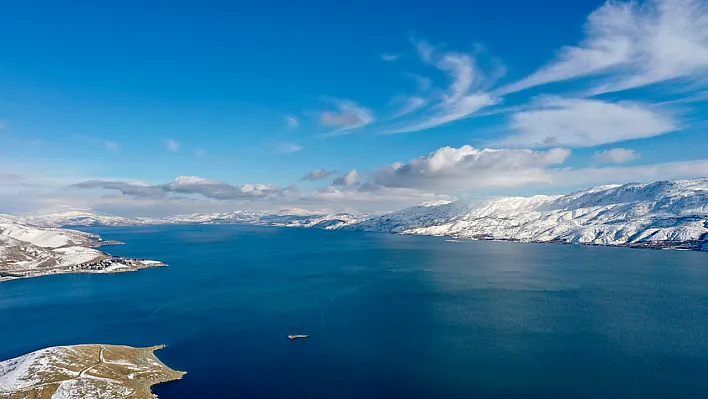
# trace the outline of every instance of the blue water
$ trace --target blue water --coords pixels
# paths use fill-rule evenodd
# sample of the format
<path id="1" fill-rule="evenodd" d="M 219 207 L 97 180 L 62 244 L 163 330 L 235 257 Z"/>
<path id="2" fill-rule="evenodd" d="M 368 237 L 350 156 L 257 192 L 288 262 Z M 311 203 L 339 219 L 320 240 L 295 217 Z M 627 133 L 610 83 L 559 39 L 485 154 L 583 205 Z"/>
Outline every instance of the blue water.
<path id="1" fill-rule="evenodd" d="M 219 226 L 172 226 L 89 229 L 108 239 L 124 241 L 125 245 L 105 248 L 114 254 L 163 260 L 171 267 L 108 275 L 62 275 L 0 283 L 0 358 L 6 359 L 47 346 L 84 343 L 110 343 L 143 346 L 168 344 L 158 355 L 169 367 L 189 371 L 183 380 L 154 387 L 160 398 L 430 398 L 705 397 L 708 392 L 708 253 L 492 242 L 448 242 L 441 238 L 386 235 L 299 229 L 223 225 Z M 308 340 L 287 341 L 286 334 L 312 334 Z"/>

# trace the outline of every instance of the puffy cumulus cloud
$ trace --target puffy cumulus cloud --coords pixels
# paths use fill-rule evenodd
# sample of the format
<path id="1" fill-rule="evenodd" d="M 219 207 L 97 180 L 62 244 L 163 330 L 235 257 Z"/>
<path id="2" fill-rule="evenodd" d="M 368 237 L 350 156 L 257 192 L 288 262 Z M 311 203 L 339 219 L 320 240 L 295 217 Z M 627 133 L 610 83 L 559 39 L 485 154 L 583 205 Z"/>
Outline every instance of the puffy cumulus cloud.
<path id="1" fill-rule="evenodd" d="M 351 187 L 355 186 L 359 184 L 359 174 L 356 169 L 354 169 L 342 176 L 333 180 L 332 184 L 338 186 Z"/>
<path id="2" fill-rule="evenodd" d="M 179 194 L 190 196 L 199 196 L 212 199 L 221 200 L 254 199 L 281 197 L 293 192 L 293 188 L 281 188 L 275 185 L 253 184 L 247 184 L 240 186 L 218 181 L 188 176 L 179 176 L 169 183 L 158 185 L 150 185 L 138 182 L 94 180 L 89 180 L 72 185 L 72 187 L 88 189 L 95 188 L 117 191 L 126 196 L 146 198 L 165 198 L 172 195 Z"/>
<path id="3" fill-rule="evenodd" d="M 526 149 L 478 149 L 467 145 L 459 148 L 443 147 L 425 156 L 413 159 L 405 163 L 395 163 L 376 171 L 373 175 L 371 183 L 379 186 L 441 190 L 457 192 L 498 187 L 513 187 L 549 181 L 548 166 L 563 164 L 572 152 L 568 149 L 556 148 L 545 151 L 534 151 Z"/>
<path id="4" fill-rule="evenodd" d="M 634 150 L 630 149 L 622 148 L 615 148 L 607 150 L 599 151 L 594 153 L 592 157 L 596 160 L 601 162 L 610 163 L 620 164 L 624 163 L 640 158 L 640 154 Z"/>
<path id="5" fill-rule="evenodd" d="M 326 178 L 334 174 L 336 172 L 324 169 L 318 169 L 309 172 L 302 177 L 301 180 L 314 181 L 321 180 Z"/>
<path id="6" fill-rule="evenodd" d="M 358 196 L 378 196 L 390 189 L 407 189 L 407 195 L 426 193 L 479 195 L 514 195 L 520 187 L 543 193 L 549 188 L 557 189 L 587 187 L 594 185 L 639 181 L 648 182 L 665 179 L 695 178 L 708 176 L 708 159 L 629 166 L 584 167 L 576 168 L 563 165 L 572 152 L 568 149 L 558 148 L 541 151 L 525 149 L 477 149 L 470 146 L 464 146 L 459 148 L 443 147 L 425 156 L 413 159 L 404 163 L 396 163 L 373 172 L 370 179 L 355 188 Z M 605 157 L 618 161 L 638 156 L 634 151 L 625 149 L 614 149 L 619 151 L 608 150 Z"/>
<path id="7" fill-rule="evenodd" d="M 532 87 L 587 76 L 597 77 L 592 93 L 612 92 L 681 79 L 687 81 L 705 78 L 708 71 L 708 6 L 704 0 L 649 0 L 644 3 L 633 1 L 608 1 L 588 17 L 584 41 L 576 46 L 568 46 L 561 49 L 556 59 L 529 76 L 498 90 L 496 94 L 501 95 L 526 89 Z"/>
<path id="8" fill-rule="evenodd" d="M 539 109 L 519 112 L 512 115 L 509 128 L 515 133 L 501 140 L 497 144 L 503 146 L 520 146 L 543 147 L 558 146 L 583 147 L 650 137 L 668 133 L 679 129 L 678 123 L 667 113 L 642 104 L 629 102 L 609 103 L 598 100 L 572 99 L 551 97 L 542 99 L 537 102 Z"/>

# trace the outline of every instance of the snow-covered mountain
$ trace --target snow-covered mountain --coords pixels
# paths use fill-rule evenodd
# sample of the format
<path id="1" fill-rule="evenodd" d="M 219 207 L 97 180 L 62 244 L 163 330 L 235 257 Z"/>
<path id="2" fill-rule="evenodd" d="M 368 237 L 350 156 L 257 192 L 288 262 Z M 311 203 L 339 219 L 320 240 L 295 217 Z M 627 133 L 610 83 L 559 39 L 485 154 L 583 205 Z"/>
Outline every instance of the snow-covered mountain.
<path id="1" fill-rule="evenodd" d="M 169 216 L 164 218 L 134 218 L 109 215 L 87 211 L 80 211 L 72 210 L 24 217 L 23 220 L 30 224 L 45 227 L 78 226 L 125 226 L 159 224 L 243 224 L 294 227 L 314 227 L 332 229 L 358 222 L 361 217 L 345 213 L 326 213 L 297 209 L 283 209 L 275 211 L 239 211 L 220 213 L 199 213 Z"/>
<path id="2" fill-rule="evenodd" d="M 225 223 L 339 229 L 407 234 L 451 236 L 461 238 L 610 245 L 701 249 L 708 250 L 708 178 L 690 180 L 664 181 L 646 184 L 634 183 L 596 187 L 564 195 L 541 195 L 529 197 L 508 197 L 428 203 L 394 212 L 369 216 L 340 213 L 315 212 L 299 209 L 287 209 L 276 211 L 238 211 L 222 213 L 180 215 L 163 218 L 126 218 L 87 212 L 70 211 L 24 218 L 28 223 L 44 226 L 171 224 L 184 223 L 209 224 Z"/>
<path id="3" fill-rule="evenodd" d="M 97 212 L 90 210 L 68 210 L 56 212 L 27 216 L 22 219 L 28 223 L 36 226 L 47 227 L 76 226 L 121 226 L 151 224 L 156 224 L 159 219 L 147 218 L 135 218 L 115 216 Z"/>
<path id="4" fill-rule="evenodd" d="M 449 236 L 462 238 L 507 240 L 537 242 L 557 242 L 587 244 L 685 248 L 708 250 L 708 179 L 664 181 L 647 184 L 636 183 L 597 187 L 560 196 L 506 197 L 482 200 L 460 200 L 452 203 L 434 206 L 419 206 L 376 217 L 345 227 L 346 229 L 411 234 Z"/>

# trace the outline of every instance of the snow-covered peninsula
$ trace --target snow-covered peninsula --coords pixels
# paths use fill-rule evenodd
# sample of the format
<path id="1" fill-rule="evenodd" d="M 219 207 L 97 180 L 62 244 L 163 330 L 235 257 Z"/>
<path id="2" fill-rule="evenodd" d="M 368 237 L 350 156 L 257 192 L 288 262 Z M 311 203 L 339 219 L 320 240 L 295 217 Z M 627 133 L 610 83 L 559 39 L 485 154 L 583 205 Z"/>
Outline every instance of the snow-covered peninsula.
<path id="1" fill-rule="evenodd" d="M 15 358 L 0 362 L 0 397 L 9 399 L 32 398 L 129 398 L 142 399 L 157 398 L 150 391 L 151 385 L 181 379 L 185 373 L 171 369 L 165 365 L 153 354 L 164 346 L 136 348 L 126 346 L 92 345 L 59 346 L 43 349 Z"/>
<path id="2" fill-rule="evenodd" d="M 580 244 L 708 250 L 708 178 L 601 186 L 578 191 L 565 195 L 540 195 L 529 197 L 501 197 L 475 200 L 463 199 L 452 202 L 425 204 L 393 212 L 371 216 L 342 213 L 328 213 L 299 210 L 259 211 L 238 211 L 226 213 L 177 215 L 164 218 L 128 218 L 99 214 L 88 211 L 73 211 L 33 216 L 24 219 L 27 223 L 44 226 L 175 224 L 180 223 L 214 224 L 223 223 L 303 227 L 382 232 L 389 233 L 446 236 L 458 238 L 503 240 L 533 242 L 555 242 Z"/>
<path id="3" fill-rule="evenodd" d="M 165 266 L 161 261 L 141 260 L 112 256 L 97 249 L 99 246 L 112 243 L 102 240 L 99 236 L 70 229 L 43 227 L 31 224 L 27 221 L 13 216 L 0 215 L 0 281 L 53 274 L 74 273 L 107 273 L 133 271 L 149 267 Z"/>

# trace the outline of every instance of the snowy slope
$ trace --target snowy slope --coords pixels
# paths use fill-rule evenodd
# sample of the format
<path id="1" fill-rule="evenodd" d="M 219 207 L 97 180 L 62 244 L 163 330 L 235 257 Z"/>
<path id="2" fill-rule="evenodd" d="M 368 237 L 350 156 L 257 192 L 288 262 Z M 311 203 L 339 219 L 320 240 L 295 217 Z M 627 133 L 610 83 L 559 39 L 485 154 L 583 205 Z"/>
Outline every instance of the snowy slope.
<path id="1" fill-rule="evenodd" d="M 135 225 L 156 224 L 158 220 L 149 218 L 133 218 L 116 216 L 99 213 L 88 210 L 70 210 L 59 212 L 28 216 L 23 219 L 28 223 L 36 226 L 49 227 L 74 226 L 116 226 Z"/>
<path id="2" fill-rule="evenodd" d="M 157 398 L 150 391 L 150 386 L 163 382 L 179 379 L 186 373 L 173 370 L 166 366 L 154 355 L 154 351 L 164 347 L 137 348 L 113 345 L 75 345 L 52 347 L 40 350 L 18 357 L 0 362 L 0 398 L 50 398 L 54 399 L 75 398 L 131 398 L 138 399 Z"/>
<path id="3" fill-rule="evenodd" d="M 300 209 L 287 209 L 276 211 L 242 211 L 180 215 L 160 219 L 140 218 L 125 218 L 88 212 L 68 212 L 24 218 L 27 222 L 44 226 L 58 226 L 87 223 L 98 225 L 174 224 L 183 223 L 206 224 L 229 223 L 385 232 L 389 233 L 450 236 L 463 238 L 612 245 L 690 248 L 708 250 L 708 178 L 691 180 L 663 181 L 646 184 L 635 183 L 594 187 L 565 195 L 541 195 L 530 197 L 513 197 L 428 203 L 394 212 L 368 216 L 339 213 L 314 212 Z"/>
<path id="4" fill-rule="evenodd" d="M 347 229 L 423 235 L 438 235 L 468 238 L 545 242 L 559 242 L 589 244 L 664 247 L 708 248 L 708 179 L 678 181 L 664 181 L 647 184 L 632 183 L 619 186 L 603 186 L 559 196 L 509 197 L 472 201 L 462 200 L 449 204 L 425 207 L 415 207 L 373 218 L 346 227 Z"/>
<path id="5" fill-rule="evenodd" d="M 336 228 L 360 221 L 358 216 L 345 213 L 326 213 L 309 211 L 295 208 L 272 211 L 239 211 L 220 213 L 199 213 L 169 216 L 164 218 L 133 218 L 108 215 L 86 211 L 65 211 L 40 215 L 26 216 L 22 219 L 28 224 L 45 227 L 78 226 L 124 226 L 158 224 L 244 224 L 293 227 L 316 227 L 330 229 Z"/>
<path id="6" fill-rule="evenodd" d="M 90 261 L 104 255 L 101 251 L 94 249 L 100 242 L 100 238 L 91 234 L 72 230 L 32 226 L 20 219 L 5 215 L 0 215 L 0 272 L 14 272 L 28 270 L 37 270 L 75 265 Z"/>

